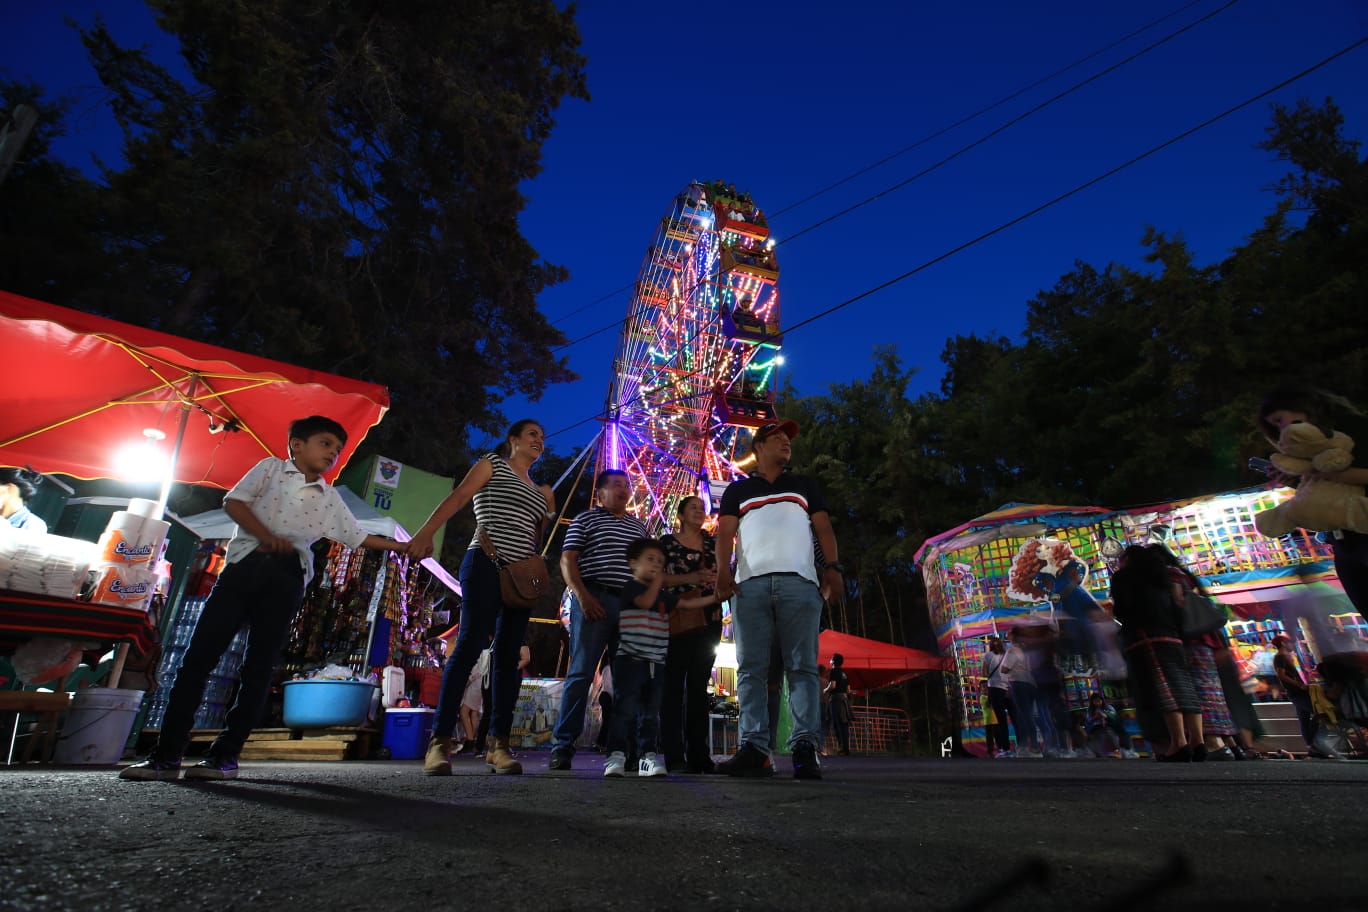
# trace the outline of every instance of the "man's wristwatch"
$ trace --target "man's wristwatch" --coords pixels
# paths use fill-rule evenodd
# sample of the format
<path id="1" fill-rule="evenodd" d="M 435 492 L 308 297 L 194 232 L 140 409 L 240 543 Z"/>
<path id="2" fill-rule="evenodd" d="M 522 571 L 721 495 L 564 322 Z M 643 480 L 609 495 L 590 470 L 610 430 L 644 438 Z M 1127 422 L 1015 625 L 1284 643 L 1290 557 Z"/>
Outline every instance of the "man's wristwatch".
<path id="1" fill-rule="evenodd" d="M 845 570 L 844 566 L 839 562 L 832 562 L 825 565 L 824 569 L 830 570 L 834 570 L 840 573 L 844 574 Z"/>

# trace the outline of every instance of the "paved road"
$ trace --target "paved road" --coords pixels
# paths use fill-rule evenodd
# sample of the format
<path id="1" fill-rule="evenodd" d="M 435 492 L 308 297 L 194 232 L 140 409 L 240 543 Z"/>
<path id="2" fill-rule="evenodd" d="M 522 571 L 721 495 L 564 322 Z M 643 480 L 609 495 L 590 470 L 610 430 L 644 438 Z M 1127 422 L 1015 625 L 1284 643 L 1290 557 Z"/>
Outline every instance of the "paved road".
<path id="1" fill-rule="evenodd" d="M 544 754 L 533 754 L 523 777 L 492 776 L 473 761 L 458 761 L 452 778 L 423 778 L 416 762 L 252 763 L 231 783 L 142 783 L 117 780 L 113 769 L 0 767 L 0 908 L 25 910 L 294 909 L 302 912 L 371 909 L 887 909 L 1114 910 L 1126 908 L 1203 909 L 1368 909 L 1368 823 L 1364 814 L 1368 763 L 1277 761 L 1171 766 L 1145 761 L 1033 761 L 830 759 L 823 782 L 739 781 L 716 776 L 604 781 L 588 755 L 572 773 L 547 773 Z"/>

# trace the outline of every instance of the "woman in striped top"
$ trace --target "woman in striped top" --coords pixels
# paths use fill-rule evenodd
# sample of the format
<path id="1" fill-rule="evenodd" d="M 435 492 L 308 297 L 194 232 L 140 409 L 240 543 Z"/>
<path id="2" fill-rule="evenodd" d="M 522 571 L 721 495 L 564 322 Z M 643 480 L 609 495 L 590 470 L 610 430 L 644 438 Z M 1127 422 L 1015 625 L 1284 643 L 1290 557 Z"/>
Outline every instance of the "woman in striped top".
<path id="1" fill-rule="evenodd" d="M 435 510 L 409 543 L 408 554 L 421 559 L 432 555 L 434 533 L 467 504 L 472 502 L 478 527 L 458 571 L 462 590 L 460 628 L 452 655 L 447 659 L 432 735 L 423 764 L 426 775 L 451 775 L 450 756 L 464 685 L 480 653 L 493 635 L 491 659 L 492 701 L 490 728 L 492 742 L 485 758 L 491 772 L 519 774 L 522 768 L 508 749 L 512 715 L 520 684 L 518 662 L 530 615 L 529 609 L 505 605 L 501 598 L 498 566 L 481 550 L 478 531 L 486 530 L 501 562 L 513 562 L 537 554 L 544 529 L 555 514 L 554 494 L 548 485 L 537 486 L 528 475 L 531 466 L 544 450 L 544 430 L 538 423 L 527 418 L 512 425 L 498 450 L 481 458 Z"/>

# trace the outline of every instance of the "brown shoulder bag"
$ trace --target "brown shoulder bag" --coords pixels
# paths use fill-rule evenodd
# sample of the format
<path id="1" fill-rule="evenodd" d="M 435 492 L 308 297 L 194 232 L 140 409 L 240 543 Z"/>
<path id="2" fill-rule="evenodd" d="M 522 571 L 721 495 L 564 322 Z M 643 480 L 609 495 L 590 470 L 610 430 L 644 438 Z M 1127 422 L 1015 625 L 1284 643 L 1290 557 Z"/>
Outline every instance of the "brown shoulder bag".
<path id="1" fill-rule="evenodd" d="M 501 599 L 505 605 L 526 608 L 540 607 L 543 595 L 550 589 L 549 571 L 544 557 L 539 554 L 513 562 L 502 562 L 486 529 L 480 528 L 477 533 L 481 548 L 498 569 L 499 573 Z"/>

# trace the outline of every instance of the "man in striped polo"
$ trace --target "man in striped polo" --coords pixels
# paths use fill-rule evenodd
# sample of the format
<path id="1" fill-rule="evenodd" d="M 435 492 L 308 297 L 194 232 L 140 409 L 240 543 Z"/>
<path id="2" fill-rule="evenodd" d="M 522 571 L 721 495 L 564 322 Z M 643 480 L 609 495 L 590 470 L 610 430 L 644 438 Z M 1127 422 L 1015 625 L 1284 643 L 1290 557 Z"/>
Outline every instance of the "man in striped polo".
<path id="1" fill-rule="evenodd" d="M 595 483 L 597 506 L 575 518 L 566 532 L 561 559 L 562 576 L 571 592 L 570 613 L 571 656 L 568 672 L 563 684 L 561 705 L 549 765 L 550 770 L 571 770 L 576 740 L 583 730 L 589 689 L 605 648 L 616 634 L 620 610 L 619 597 L 622 586 L 633 577 L 626 555 L 628 546 L 637 539 L 649 537 L 645 523 L 626 513 L 631 491 L 625 471 L 610 468 L 599 473 Z"/>
<path id="2" fill-rule="evenodd" d="M 733 776 L 769 776 L 773 774 L 767 689 L 772 643 L 777 641 L 789 685 L 793 729 L 789 740 L 795 779 L 821 779 L 818 751 L 822 740 L 819 678 L 817 666 L 819 627 L 824 598 L 840 601 L 844 593 L 843 572 L 822 489 L 816 480 L 787 470 L 792 454 L 791 441 L 800 430 L 793 421 L 762 425 L 752 437 L 757 469 L 750 477 L 730 484 L 722 496 L 716 542 L 717 596 L 730 598 L 737 650 L 741 746 L 735 755 L 717 766 L 718 771 Z M 826 561 L 819 576 L 812 546 L 814 534 Z M 737 558 L 735 570 L 730 566 L 734 547 Z"/>

